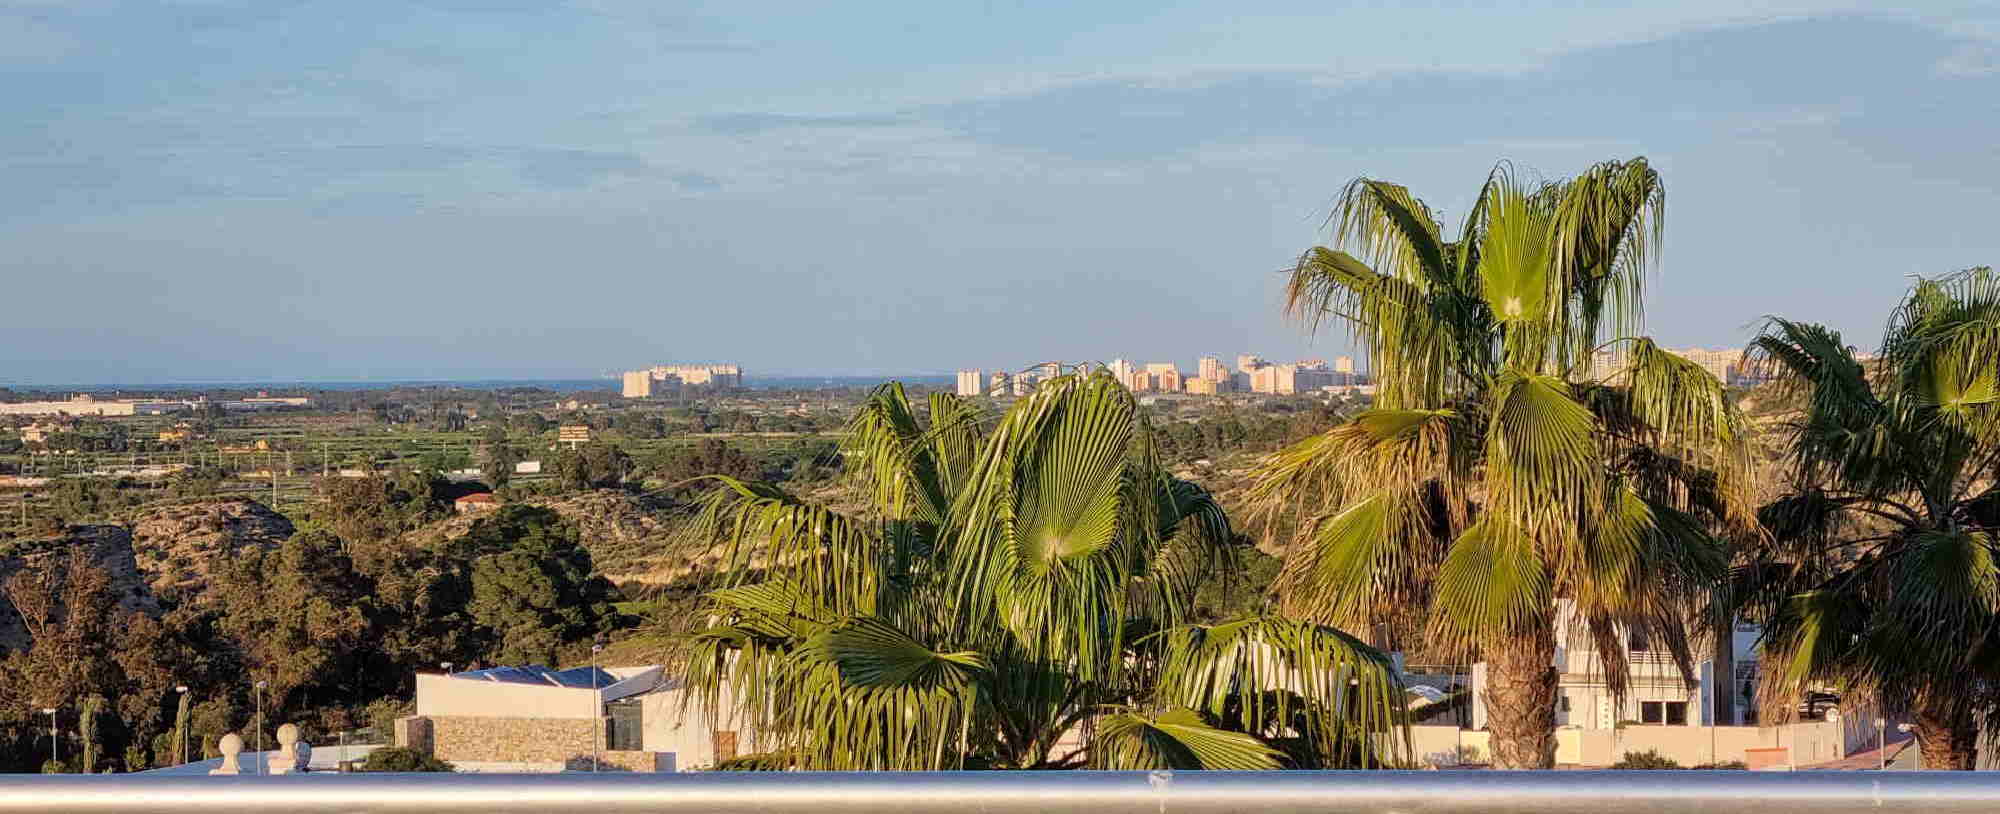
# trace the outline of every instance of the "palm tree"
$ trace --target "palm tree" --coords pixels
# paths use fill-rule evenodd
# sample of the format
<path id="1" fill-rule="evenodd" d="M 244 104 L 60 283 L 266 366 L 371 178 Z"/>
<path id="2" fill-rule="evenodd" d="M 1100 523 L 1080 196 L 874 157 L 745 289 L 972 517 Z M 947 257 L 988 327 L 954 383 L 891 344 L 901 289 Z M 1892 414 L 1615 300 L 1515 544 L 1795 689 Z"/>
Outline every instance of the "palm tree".
<path id="1" fill-rule="evenodd" d="M 1336 630 L 1265 615 L 1205 626 L 1191 623 L 1194 592 L 1205 578 L 1234 564 L 1230 521 L 1205 490 L 1167 474 L 1154 453 L 1153 434 L 1129 392 L 1103 371 L 1054 377 L 993 421 L 971 402 L 940 393 L 930 397 L 926 421 L 896 383 L 875 390 L 847 429 L 844 462 L 867 497 L 865 510 L 844 514 L 766 485 L 719 477 L 696 525 L 726 553 L 704 624 L 680 643 L 692 708 L 755 730 L 766 750 L 741 766 L 850 770 L 991 767 L 1242 768 L 1379 764 L 1406 753 L 1397 725 L 1403 692 L 1385 655 Z"/>
<path id="2" fill-rule="evenodd" d="M 1364 630 L 1410 608 L 1428 609 L 1427 637 L 1440 652 L 1483 657 L 1491 677 L 1485 694 L 1496 765 L 1518 769 L 1553 766 L 1557 609 L 1566 601 L 1589 639 L 1568 646 L 1595 648 L 1614 696 L 1622 696 L 1628 675 L 1620 634 L 1640 626 L 1668 648 L 1685 679 L 1692 668 L 1692 627 L 1726 564 L 1710 529 L 1751 520 L 1738 499 L 1746 457 L 1739 442 L 1741 419 L 1714 375 L 1636 334 L 1645 277 L 1659 242 L 1664 195 L 1659 176 L 1643 159 L 1603 163 L 1568 181 L 1529 184 L 1503 163 L 1490 174 L 1454 240 L 1432 210 L 1402 186 L 1364 178 L 1348 184 L 1331 219 L 1335 248 L 1310 248 L 1291 271 L 1286 311 L 1315 331 L 1327 318 L 1343 321 L 1371 359 L 1378 389 L 1374 405 L 1327 432 L 1281 451 L 1263 463 L 1253 495 L 1272 528 L 1297 528 L 1280 586 L 1290 611 L 1316 622 Z"/>
<path id="3" fill-rule="evenodd" d="M 2000 596 L 2000 484 L 2000 371 L 2000 276 L 1988 267 L 1919 281 L 1891 316 L 1876 371 L 1871 372 L 1837 333 L 1819 325 L 1773 318 L 1747 351 L 1751 361 L 1775 379 L 1781 393 L 1803 398 L 1804 408 L 1787 428 L 1788 493 L 1760 510 L 1773 546 L 1760 561 L 1768 579 L 1762 599 L 1768 616 L 1763 701 L 1772 712 L 1789 712 L 1813 686 L 1829 685 L 1857 698 L 1880 698 L 1890 710 L 1912 715 L 1926 766 L 1947 769 L 1974 769 L 1981 713 L 1993 709 L 2000 670 L 2000 634 L 1993 625 Z"/>

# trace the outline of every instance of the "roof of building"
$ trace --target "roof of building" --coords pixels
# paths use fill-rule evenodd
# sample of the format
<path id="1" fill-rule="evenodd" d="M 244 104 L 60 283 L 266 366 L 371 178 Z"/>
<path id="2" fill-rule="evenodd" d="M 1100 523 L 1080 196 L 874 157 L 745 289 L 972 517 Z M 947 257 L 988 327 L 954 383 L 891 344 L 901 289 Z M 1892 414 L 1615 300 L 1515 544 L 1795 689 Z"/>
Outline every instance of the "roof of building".
<path id="1" fill-rule="evenodd" d="M 598 688 L 607 687 L 621 680 L 618 676 L 597 667 L 579 667 L 562 670 L 556 670 L 538 665 L 522 666 L 502 666 L 452 674 L 454 678 L 491 681 L 505 683 L 545 685 L 574 688 Z"/>

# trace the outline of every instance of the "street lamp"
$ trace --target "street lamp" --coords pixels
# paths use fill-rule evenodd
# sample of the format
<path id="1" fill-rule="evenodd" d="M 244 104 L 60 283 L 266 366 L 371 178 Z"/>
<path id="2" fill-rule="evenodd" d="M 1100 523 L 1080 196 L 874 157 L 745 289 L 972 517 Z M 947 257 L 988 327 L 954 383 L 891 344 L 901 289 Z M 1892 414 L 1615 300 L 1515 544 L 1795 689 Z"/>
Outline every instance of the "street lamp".
<path id="1" fill-rule="evenodd" d="M 594 643 L 591 649 L 592 657 L 592 669 L 591 673 L 593 694 L 592 698 L 593 708 L 592 712 L 593 728 L 593 753 L 592 772 L 597 773 L 601 756 L 602 742 L 603 706 L 598 681 L 598 659 L 603 647 Z"/>
<path id="2" fill-rule="evenodd" d="M 40 711 L 50 716 L 51 726 L 50 734 L 51 740 L 51 764 L 57 764 L 57 770 L 60 771 L 59 762 L 59 732 L 57 727 L 56 718 L 57 709 L 53 707 L 45 707 Z"/>
<path id="3" fill-rule="evenodd" d="M 449 675 L 454 663 L 447 661 L 445 662 L 440 662 L 440 667 L 443 672 Z"/>
<path id="4" fill-rule="evenodd" d="M 192 727 L 185 726 L 189 722 L 180 716 L 177 706 L 177 725 L 183 730 L 177 744 L 183 764 L 190 762 L 190 757 L 188 745 L 188 738 L 191 733 L 186 730 Z M 175 689 L 178 695 L 180 705 L 185 705 L 186 697 L 189 687 L 185 685 L 177 685 Z"/>
<path id="5" fill-rule="evenodd" d="M 266 774 L 268 757 L 263 749 L 264 719 L 262 706 L 264 690 L 267 686 L 267 681 L 260 680 L 255 683 L 257 710 L 257 748 L 259 755 L 259 775 Z"/>

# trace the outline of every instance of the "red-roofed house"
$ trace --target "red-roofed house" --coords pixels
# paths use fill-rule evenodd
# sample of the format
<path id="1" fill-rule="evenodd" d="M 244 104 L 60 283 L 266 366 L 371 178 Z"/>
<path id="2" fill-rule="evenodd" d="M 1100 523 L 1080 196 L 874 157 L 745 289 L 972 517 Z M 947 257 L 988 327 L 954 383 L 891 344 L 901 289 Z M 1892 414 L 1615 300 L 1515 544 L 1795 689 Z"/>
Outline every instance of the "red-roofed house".
<path id="1" fill-rule="evenodd" d="M 467 514 L 489 511 L 499 507 L 500 501 L 495 495 L 485 492 L 481 492 L 463 496 L 454 501 L 455 508 L 458 513 Z"/>

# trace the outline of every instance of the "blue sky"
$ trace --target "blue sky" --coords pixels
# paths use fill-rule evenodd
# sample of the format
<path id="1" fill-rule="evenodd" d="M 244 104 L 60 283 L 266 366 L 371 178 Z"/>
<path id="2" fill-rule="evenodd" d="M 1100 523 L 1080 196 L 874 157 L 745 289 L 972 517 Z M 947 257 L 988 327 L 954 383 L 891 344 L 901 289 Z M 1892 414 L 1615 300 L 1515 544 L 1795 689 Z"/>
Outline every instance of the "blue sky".
<path id="1" fill-rule="evenodd" d="M 1740 344 L 1759 315 L 1777 313 L 1829 322 L 1867 346 L 1909 276 L 2000 262 L 2000 4 L 1941 3 L 1889 13 L 1840 2 L 1222 3 L 674 3 L 663 0 L 176 0 L 0 0 L 0 291 L 0 381 L 37 383 L 586 375 L 657 360 L 737 360 L 756 372 L 916 372 L 1082 358 L 1192 361 L 1199 355 L 1333 356 L 1347 346 L 1338 333 L 1312 339 L 1278 317 L 1279 269 L 1311 243 L 1334 192 L 1358 174 L 1401 181 L 1448 215 L 1461 211 L 1496 160 L 1560 177 L 1602 158 L 1648 155 L 1668 181 L 1667 246 L 1649 310 L 1651 332 L 1670 344 Z"/>

